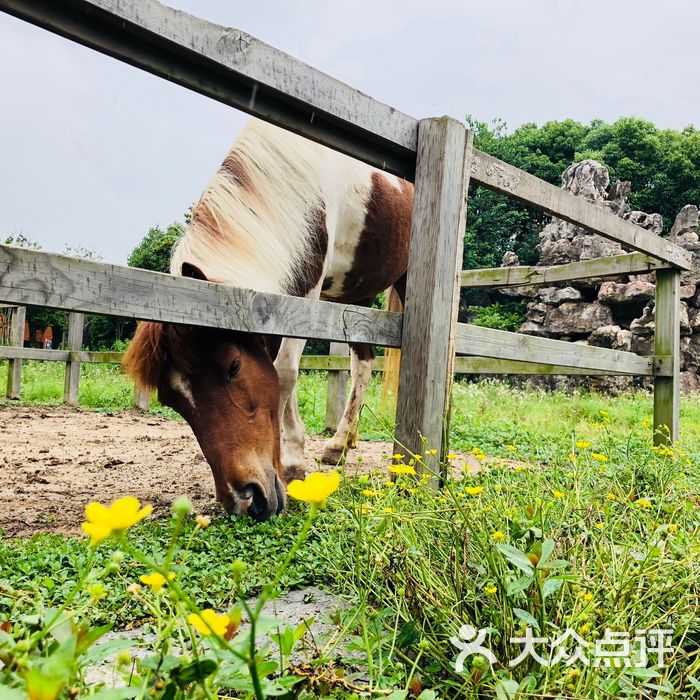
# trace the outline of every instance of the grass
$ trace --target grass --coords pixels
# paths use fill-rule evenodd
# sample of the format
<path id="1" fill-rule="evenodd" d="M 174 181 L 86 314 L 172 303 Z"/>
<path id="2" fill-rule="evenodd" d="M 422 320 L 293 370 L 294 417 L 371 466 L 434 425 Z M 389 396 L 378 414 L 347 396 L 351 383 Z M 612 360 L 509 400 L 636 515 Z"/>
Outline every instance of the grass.
<path id="1" fill-rule="evenodd" d="M 330 611 L 342 641 L 322 648 L 303 674 L 286 664 L 286 676 L 299 675 L 291 697 L 357 697 L 341 679 L 357 679 L 366 690 L 393 692 L 391 697 L 498 698 L 700 698 L 700 478 L 697 467 L 700 444 L 700 407 L 695 397 L 682 400 L 682 446 L 653 451 L 646 421 L 651 418 L 651 396 L 640 391 L 613 398 L 586 393 L 548 393 L 487 382 L 455 386 L 452 437 L 453 449 L 508 458 L 449 483 L 438 493 L 406 474 L 388 483 L 386 467 L 377 475 L 346 480 L 313 524 L 310 535 L 280 578 L 280 590 L 313 584 L 325 586 L 346 598 L 351 606 L 344 612 Z M 262 525 L 216 518 L 207 530 L 199 530 L 189 518 L 180 536 L 192 544 L 176 561 L 179 583 L 200 606 L 230 610 L 238 593 L 248 597 L 264 591 L 305 522 L 305 508 L 293 502 L 287 512 Z M 0 622 L 12 620 L 19 635 L 43 610 L 61 604 L 77 581 L 91 551 L 84 539 L 39 534 L 27 540 L 0 540 Z M 534 635 L 550 640 L 572 630 L 592 652 L 608 629 L 637 636 L 636 630 L 673 629 L 664 666 L 651 651 L 645 661 L 639 658 L 640 641 L 631 646 L 638 668 L 559 663 L 549 668 L 528 658 L 514 668 L 508 664 L 523 648 L 510 638 L 523 638 L 528 626 Z M 159 625 L 152 610 L 126 590 L 147 568 L 129 556 L 114 566 L 114 544 L 96 550 L 106 594 L 91 600 L 87 584 L 74 605 L 85 625 Z M 97 410 L 117 410 L 130 404 L 130 387 L 114 367 L 84 367 L 80 403 Z M 59 402 L 62 390 L 62 366 L 27 362 L 24 387 L 26 400 L 39 403 Z M 479 656 L 468 657 L 462 673 L 454 669 L 458 649 L 450 642 L 464 625 L 490 630 L 486 644 L 499 661 L 492 667 Z M 300 409 L 311 433 L 321 431 L 325 406 L 323 374 L 307 374 L 300 379 Z M 168 547 L 173 526 L 170 521 L 148 521 L 130 530 L 130 546 L 154 555 Z M 362 417 L 362 437 L 387 438 L 393 427 L 379 407 L 379 385 L 373 381 Z M 157 673 L 149 675 L 137 666 L 152 697 L 168 697 Z M 230 566 L 237 557 L 249 564 L 235 587 Z M 177 689 L 195 698 L 204 682 Z M 436 469 L 433 456 L 424 454 L 421 460 Z M 546 657 L 546 643 L 535 648 Z"/>

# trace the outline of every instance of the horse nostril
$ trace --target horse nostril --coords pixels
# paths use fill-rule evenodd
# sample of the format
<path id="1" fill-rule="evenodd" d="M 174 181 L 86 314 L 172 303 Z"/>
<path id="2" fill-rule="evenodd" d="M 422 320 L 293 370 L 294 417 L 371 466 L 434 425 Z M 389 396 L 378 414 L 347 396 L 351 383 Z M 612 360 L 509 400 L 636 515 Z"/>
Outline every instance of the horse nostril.
<path id="1" fill-rule="evenodd" d="M 269 509 L 267 499 L 261 486 L 254 483 L 247 486 L 244 491 L 249 490 L 252 495 L 252 502 L 246 512 L 257 521 L 260 522 L 267 520 L 272 514 Z"/>

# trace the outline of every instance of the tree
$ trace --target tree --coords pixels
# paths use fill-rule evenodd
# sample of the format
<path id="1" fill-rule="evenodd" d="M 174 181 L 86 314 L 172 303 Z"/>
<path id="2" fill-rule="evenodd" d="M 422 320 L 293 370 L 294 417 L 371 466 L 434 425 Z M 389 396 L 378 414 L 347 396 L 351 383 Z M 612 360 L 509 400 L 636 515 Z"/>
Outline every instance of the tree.
<path id="1" fill-rule="evenodd" d="M 164 231 L 158 226 L 152 227 L 144 238 L 134 249 L 128 257 L 128 266 L 161 272 L 169 273 L 172 248 L 184 234 L 185 230 L 184 226 L 178 222 L 173 222 Z"/>

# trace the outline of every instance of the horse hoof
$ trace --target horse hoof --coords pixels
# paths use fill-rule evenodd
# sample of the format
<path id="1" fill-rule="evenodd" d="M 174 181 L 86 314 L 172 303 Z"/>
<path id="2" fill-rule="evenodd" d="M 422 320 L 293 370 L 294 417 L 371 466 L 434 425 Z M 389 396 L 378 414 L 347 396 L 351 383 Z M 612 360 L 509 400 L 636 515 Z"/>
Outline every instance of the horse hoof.
<path id="1" fill-rule="evenodd" d="M 332 465 L 336 466 L 344 462 L 345 452 L 341 449 L 331 447 L 327 447 L 324 451 L 321 460 L 323 464 Z"/>

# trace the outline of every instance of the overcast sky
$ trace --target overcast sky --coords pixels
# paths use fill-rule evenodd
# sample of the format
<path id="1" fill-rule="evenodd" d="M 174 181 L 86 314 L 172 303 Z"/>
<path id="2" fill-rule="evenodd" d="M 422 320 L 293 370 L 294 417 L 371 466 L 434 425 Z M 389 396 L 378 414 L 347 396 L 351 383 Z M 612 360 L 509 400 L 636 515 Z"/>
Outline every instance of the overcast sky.
<path id="1" fill-rule="evenodd" d="M 585 122 L 634 114 L 673 129 L 700 123 L 699 75 L 700 61 L 700 4 L 695 0 L 500 0 L 493 2 L 458 0 L 379 0 L 272 2 L 268 0 L 169 0 L 172 5 L 215 22 L 239 28 L 413 116 L 472 115 L 481 120 L 505 119 L 510 127 L 570 117 Z M 45 249 L 61 251 L 65 245 L 91 247 L 109 262 L 122 263 L 151 226 L 178 220 L 195 200 L 249 117 L 206 98 L 0 13 L 0 237 L 19 232 L 42 243 Z"/>

